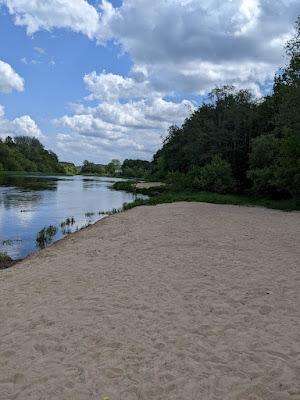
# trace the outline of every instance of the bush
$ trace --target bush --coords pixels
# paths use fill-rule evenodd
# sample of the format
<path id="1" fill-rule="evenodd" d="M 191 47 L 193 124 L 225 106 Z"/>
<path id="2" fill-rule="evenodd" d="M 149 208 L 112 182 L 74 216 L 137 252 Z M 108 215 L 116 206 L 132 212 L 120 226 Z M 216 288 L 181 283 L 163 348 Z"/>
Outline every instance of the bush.
<path id="1" fill-rule="evenodd" d="M 217 156 L 212 159 L 211 163 L 208 164 L 201 168 L 197 168 L 197 170 L 191 174 L 194 174 L 193 181 L 193 186 L 198 189 L 213 192 L 224 194 L 226 193 L 233 192 L 235 188 L 235 182 L 230 164 L 226 161 Z"/>
<path id="2" fill-rule="evenodd" d="M 192 187 L 192 177 L 190 174 L 186 174 L 178 172 L 169 172 L 167 176 L 167 181 L 170 186 L 171 189 L 175 191 L 181 191 L 187 189 L 191 189 Z"/>
<path id="3" fill-rule="evenodd" d="M 191 171 L 186 174 L 174 172 L 168 174 L 168 181 L 172 190 L 176 191 L 180 191 L 188 189 L 214 192 L 223 194 L 233 192 L 235 188 L 235 182 L 230 164 L 218 157 L 214 157 L 211 162 L 203 167 L 196 167 Z"/>
<path id="4" fill-rule="evenodd" d="M 252 181 L 254 194 L 259 195 L 266 195 L 272 197 L 282 197 L 293 196 L 298 199 L 300 195 L 300 138 L 299 134 L 286 129 L 282 137 L 278 138 L 273 135 L 265 135 L 255 139 L 252 145 L 252 151 L 250 157 L 250 170 L 247 175 Z"/>

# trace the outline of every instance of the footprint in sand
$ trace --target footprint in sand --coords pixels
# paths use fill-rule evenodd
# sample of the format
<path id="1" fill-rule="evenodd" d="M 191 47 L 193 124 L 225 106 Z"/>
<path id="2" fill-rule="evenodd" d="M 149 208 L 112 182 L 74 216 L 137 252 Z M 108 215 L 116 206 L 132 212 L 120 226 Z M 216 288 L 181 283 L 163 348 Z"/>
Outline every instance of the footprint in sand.
<path id="1" fill-rule="evenodd" d="M 273 309 L 269 306 L 265 305 L 263 306 L 259 309 L 259 313 L 262 315 L 266 315 L 270 313 L 272 310 Z"/>
<path id="2" fill-rule="evenodd" d="M 47 354 L 48 351 L 46 345 L 40 344 L 37 344 L 33 345 L 34 350 L 43 355 Z"/>
<path id="3" fill-rule="evenodd" d="M 123 375 L 123 370 L 119 368 L 108 368 L 110 369 L 106 369 L 104 373 L 107 378 L 111 379 L 117 378 Z"/>

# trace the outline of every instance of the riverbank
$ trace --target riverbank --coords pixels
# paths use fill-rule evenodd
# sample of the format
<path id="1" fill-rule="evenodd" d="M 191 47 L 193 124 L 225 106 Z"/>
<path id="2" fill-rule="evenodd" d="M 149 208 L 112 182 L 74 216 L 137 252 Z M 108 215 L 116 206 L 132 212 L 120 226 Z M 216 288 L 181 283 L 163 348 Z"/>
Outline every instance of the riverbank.
<path id="1" fill-rule="evenodd" d="M 113 189 L 117 190 L 126 191 L 130 193 L 149 195 L 149 199 L 137 199 L 133 202 L 125 206 L 125 209 L 129 209 L 143 205 L 154 205 L 177 202 L 203 202 L 215 204 L 221 204 L 264 207 L 277 210 L 290 211 L 300 211 L 300 202 L 296 198 L 286 199 L 279 199 L 257 198 L 245 195 L 231 194 L 223 194 L 201 191 L 190 191 L 186 190 L 182 191 L 175 191 L 167 184 L 159 182 L 146 182 L 129 180 L 129 181 L 116 182 L 113 186 Z"/>
<path id="2" fill-rule="evenodd" d="M 299 258 L 300 214 L 256 208 L 198 203 L 175 203 L 153 207 L 139 207 L 124 213 L 114 215 L 68 237 L 22 261 L 13 268 L 0 272 L 0 336 L 0 400 L 37 398 L 81 400 L 85 398 L 100 400 L 107 395 L 110 399 L 143 400 L 167 400 L 209 398 L 224 400 L 239 399 L 297 399 L 300 394 L 299 378 L 299 330 L 300 312 L 298 290 L 300 281 L 298 262 Z"/>

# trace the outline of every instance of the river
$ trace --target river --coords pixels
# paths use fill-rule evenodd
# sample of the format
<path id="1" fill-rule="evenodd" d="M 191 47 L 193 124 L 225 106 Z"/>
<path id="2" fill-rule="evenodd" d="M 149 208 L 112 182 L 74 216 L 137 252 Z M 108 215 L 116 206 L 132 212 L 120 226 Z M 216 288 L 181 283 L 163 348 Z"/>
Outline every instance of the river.
<path id="1" fill-rule="evenodd" d="M 38 249 L 36 241 L 37 235 L 44 227 L 55 226 L 57 231 L 52 241 L 58 240 L 68 233 L 73 232 L 89 224 L 94 223 L 105 216 L 102 212 L 107 212 L 121 208 L 123 204 L 133 201 L 134 197 L 132 194 L 120 191 L 116 191 L 111 188 L 112 184 L 121 179 L 90 176 L 74 176 L 70 177 L 54 176 L 19 175 L 4 175 L 0 176 L 0 252 L 6 252 L 12 259 L 20 259 L 32 253 Z"/>

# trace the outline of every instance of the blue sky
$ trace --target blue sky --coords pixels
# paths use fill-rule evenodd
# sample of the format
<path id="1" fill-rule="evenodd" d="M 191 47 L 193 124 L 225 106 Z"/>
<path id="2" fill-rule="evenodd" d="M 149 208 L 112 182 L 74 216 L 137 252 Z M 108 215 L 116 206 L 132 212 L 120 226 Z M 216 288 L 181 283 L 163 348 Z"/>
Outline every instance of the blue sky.
<path id="1" fill-rule="evenodd" d="M 15 136 L 21 134 L 36 135 L 48 147 L 57 152 L 62 159 L 79 163 L 86 159 L 96 162 L 107 162 L 112 158 L 136 157 L 150 159 L 154 151 L 158 149 L 169 125 L 174 123 L 181 124 L 184 119 L 215 85 L 233 84 L 238 88 L 250 88 L 256 97 L 263 95 L 277 68 L 283 63 L 283 45 L 293 33 L 293 23 L 300 12 L 298 1 L 291 0 L 270 2 L 266 0 L 234 0 L 230 1 L 208 0 L 154 0 L 150 3 L 145 0 L 94 1 L 78 0 L 46 0 L 39 2 L 31 0 L 0 0 L 0 134 Z"/>

